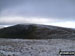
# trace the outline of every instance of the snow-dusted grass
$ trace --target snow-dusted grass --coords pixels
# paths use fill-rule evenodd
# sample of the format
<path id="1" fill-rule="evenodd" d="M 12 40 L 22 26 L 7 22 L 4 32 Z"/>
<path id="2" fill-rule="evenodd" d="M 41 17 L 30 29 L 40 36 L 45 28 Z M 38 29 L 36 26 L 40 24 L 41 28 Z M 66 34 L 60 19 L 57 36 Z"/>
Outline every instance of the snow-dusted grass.
<path id="1" fill-rule="evenodd" d="M 24 39 L 0 39 L 0 53 L 6 56 L 10 55 L 11 56 L 59 56 L 59 51 L 60 49 L 66 51 L 75 51 L 75 43 L 74 45 L 75 41 L 75 40 L 65 39 L 45 39 L 47 40 L 43 39 L 39 40 L 33 39 L 35 40 L 31 39 L 32 40 Z"/>

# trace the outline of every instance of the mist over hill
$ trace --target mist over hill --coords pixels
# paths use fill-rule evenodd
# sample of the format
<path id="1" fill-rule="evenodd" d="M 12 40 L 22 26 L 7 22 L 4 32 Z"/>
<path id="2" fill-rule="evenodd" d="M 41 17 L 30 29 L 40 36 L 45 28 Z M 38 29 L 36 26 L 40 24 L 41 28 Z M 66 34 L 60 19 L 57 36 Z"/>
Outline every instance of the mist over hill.
<path id="1" fill-rule="evenodd" d="M 13 26 L 12 26 L 0 29 L 0 38 L 17 38 L 30 39 L 75 39 L 75 30 L 73 29 L 60 27 L 47 25 L 43 25 L 33 24 L 18 24 Z"/>

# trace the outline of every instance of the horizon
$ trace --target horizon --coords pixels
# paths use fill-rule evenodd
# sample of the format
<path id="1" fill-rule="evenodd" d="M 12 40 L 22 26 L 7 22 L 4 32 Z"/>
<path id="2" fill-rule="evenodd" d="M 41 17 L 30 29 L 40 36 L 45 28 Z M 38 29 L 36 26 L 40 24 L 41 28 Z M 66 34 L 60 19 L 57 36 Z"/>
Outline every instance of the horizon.
<path id="1" fill-rule="evenodd" d="M 53 26 L 57 27 L 68 28 L 75 29 L 74 27 L 67 27 L 56 25 L 54 25 L 50 24 L 52 25 L 42 24 L 36 24 L 34 25 L 39 25 L 43 26 L 41 25 L 49 26 Z M 12 26 L 18 25 L 20 24 L 15 24 L 11 25 L 0 25 L 0 29 L 3 28 L 11 27 Z M 25 25 L 27 24 L 28 25 L 31 24 L 30 25 L 34 23 L 22 23 L 21 26 L 22 24 Z"/>

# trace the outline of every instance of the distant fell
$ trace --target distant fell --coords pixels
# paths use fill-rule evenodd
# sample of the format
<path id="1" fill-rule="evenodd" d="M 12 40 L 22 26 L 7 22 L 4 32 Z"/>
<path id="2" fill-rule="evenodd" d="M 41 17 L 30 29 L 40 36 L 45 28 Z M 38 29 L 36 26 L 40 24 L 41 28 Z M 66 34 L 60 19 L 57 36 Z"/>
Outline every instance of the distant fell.
<path id="1" fill-rule="evenodd" d="M 0 38 L 15 38 L 28 39 L 75 39 L 75 30 L 73 29 L 60 27 L 47 25 L 31 24 L 19 24 L 12 26 L 0 29 Z"/>

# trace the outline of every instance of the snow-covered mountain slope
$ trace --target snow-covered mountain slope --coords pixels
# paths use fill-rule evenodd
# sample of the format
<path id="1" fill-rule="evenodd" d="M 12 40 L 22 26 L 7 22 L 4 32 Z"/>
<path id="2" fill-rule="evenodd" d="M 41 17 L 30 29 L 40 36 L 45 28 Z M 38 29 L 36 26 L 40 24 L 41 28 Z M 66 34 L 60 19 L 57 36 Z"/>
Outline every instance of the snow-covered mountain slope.
<path id="1" fill-rule="evenodd" d="M 32 39 L 62 39 L 60 38 L 65 39 L 75 39 L 75 30 L 74 29 L 66 28 L 59 27 L 55 26 L 45 25 L 31 24 L 19 24 L 17 25 L 16 25 L 9 27 L 1 29 L 0 30 L 0 38 L 19 38 Z"/>

